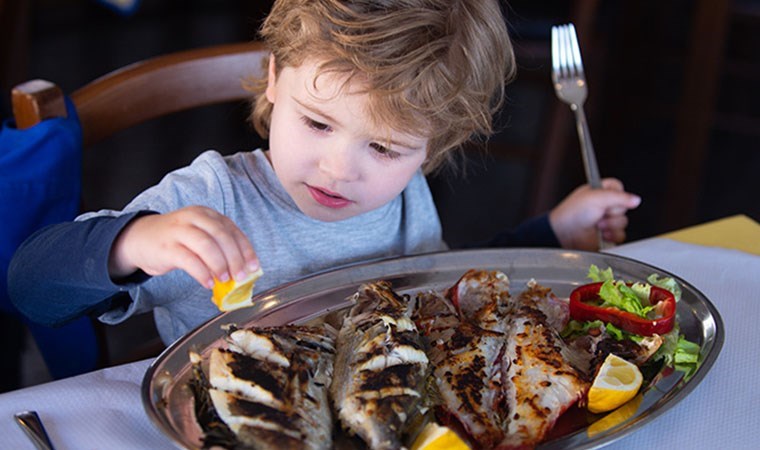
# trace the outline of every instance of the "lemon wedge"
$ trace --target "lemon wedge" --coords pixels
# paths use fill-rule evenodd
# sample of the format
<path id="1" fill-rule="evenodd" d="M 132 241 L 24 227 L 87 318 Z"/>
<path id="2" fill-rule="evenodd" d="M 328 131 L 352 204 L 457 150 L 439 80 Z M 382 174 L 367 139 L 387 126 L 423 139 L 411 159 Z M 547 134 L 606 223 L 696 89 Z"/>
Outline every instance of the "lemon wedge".
<path id="1" fill-rule="evenodd" d="M 463 440 L 450 428 L 434 423 L 428 423 L 423 429 L 412 445 L 410 450 L 470 450 L 469 445 Z"/>
<path id="2" fill-rule="evenodd" d="M 643 380 L 642 374 L 637 366 L 611 353 L 605 360 L 597 374 L 588 393 L 588 401 L 587 406 L 588 410 L 594 413 L 606 412 L 615 409 L 631 400 L 638 392 Z"/>
<path id="3" fill-rule="evenodd" d="M 590 425 L 587 429 L 587 435 L 592 438 L 623 423 L 633 417 L 636 413 L 643 399 L 643 395 L 639 393 L 631 400 Z"/>
<path id="4" fill-rule="evenodd" d="M 239 280 L 231 279 L 225 282 L 220 281 L 214 277 L 214 284 L 212 290 L 212 302 L 218 307 L 220 311 L 229 311 L 252 305 L 251 297 L 255 283 L 263 273 L 260 267 L 257 271 L 250 274 L 243 280 Z"/>

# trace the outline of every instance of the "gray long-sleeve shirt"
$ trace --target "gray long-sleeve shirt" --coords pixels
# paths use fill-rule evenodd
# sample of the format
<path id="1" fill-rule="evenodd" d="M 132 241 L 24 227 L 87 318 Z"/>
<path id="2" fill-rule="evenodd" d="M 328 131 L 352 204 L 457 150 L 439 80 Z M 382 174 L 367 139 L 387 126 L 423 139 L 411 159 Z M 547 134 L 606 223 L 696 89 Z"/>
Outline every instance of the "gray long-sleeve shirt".
<path id="1" fill-rule="evenodd" d="M 259 150 L 223 157 L 215 151 L 206 151 L 186 167 L 170 173 L 158 184 L 140 194 L 121 211 L 105 210 L 82 215 L 74 221 L 41 230 L 23 244 L 12 263 L 9 290 L 15 305 L 34 321 L 50 324 L 61 323 L 84 313 L 96 313 L 104 323 L 118 323 L 137 313 L 153 310 L 157 329 L 167 345 L 220 312 L 210 301 L 210 292 L 184 272 L 177 270 L 162 276 L 137 278 L 134 282 L 118 285 L 109 278 L 107 268 L 108 254 L 115 238 L 123 227 L 136 215 L 148 211 L 163 213 L 191 205 L 207 206 L 229 217 L 250 239 L 260 260 L 264 275 L 257 283 L 256 292 L 321 271 L 359 261 L 445 250 L 439 219 L 427 184 L 421 172 L 416 174 L 402 194 L 378 209 L 339 222 L 321 222 L 303 214 L 283 188 L 263 152 Z M 116 295 L 120 292 L 129 292 L 129 300 Z"/>

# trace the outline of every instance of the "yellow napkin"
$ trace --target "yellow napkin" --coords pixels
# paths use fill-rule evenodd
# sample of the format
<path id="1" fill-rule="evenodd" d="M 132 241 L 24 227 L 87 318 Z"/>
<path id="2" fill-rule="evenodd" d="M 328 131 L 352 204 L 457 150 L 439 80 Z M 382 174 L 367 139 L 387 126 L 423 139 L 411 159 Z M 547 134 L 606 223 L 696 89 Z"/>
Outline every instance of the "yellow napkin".
<path id="1" fill-rule="evenodd" d="M 735 249 L 754 254 L 760 255 L 760 225 L 749 217 L 740 214 L 694 226 L 661 235 L 662 237 L 684 242 L 730 249 Z"/>

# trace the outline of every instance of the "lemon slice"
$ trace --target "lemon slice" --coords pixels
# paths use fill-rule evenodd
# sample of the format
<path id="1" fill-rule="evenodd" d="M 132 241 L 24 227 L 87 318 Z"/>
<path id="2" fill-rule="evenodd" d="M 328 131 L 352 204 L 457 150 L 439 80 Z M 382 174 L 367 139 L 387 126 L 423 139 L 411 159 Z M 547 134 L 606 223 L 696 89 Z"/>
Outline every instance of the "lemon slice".
<path id="1" fill-rule="evenodd" d="M 428 423 L 423 429 L 412 445 L 410 450 L 470 450 L 469 445 L 464 441 L 450 428 L 433 423 Z"/>
<path id="2" fill-rule="evenodd" d="M 587 435 L 592 438 L 623 423 L 633 417 L 636 413 L 643 399 L 643 395 L 639 393 L 631 400 L 590 425 L 587 429 Z"/>
<path id="3" fill-rule="evenodd" d="M 264 273 L 260 267 L 257 271 L 250 274 L 243 280 L 239 280 L 231 279 L 225 282 L 220 281 L 214 277 L 214 285 L 212 289 L 212 302 L 218 307 L 220 311 L 229 311 L 252 305 L 251 299 L 256 280 Z"/>
<path id="4" fill-rule="evenodd" d="M 633 398 L 638 392 L 643 380 L 642 374 L 637 366 L 611 353 L 605 360 L 598 372 L 588 393 L 588 410 L 594 413 L 598 413 L 610 411 L 624 404 Z"/>

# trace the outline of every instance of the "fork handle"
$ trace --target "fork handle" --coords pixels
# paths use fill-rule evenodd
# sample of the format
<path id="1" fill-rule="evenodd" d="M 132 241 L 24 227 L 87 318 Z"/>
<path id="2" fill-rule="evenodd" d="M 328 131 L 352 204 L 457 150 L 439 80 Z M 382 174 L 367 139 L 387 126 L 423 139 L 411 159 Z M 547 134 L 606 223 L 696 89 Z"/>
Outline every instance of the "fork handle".
<path id="1" fill-rule="evenodd" d="M 601 180 L 589 129 L 585 115 L 584 109 L 579 105 L 570 105 L 575 114 L 577 129 L 581 147 L 582 158 L 587 181 L 592 189 L 601 189 Z M 614 244 L 602 238 L 601 230 L 597 230 L 597 238 L 599 250 L 610 249 Z"/>
<path id="2" fill-rule="evenodd" d="M 14 416 L 18 424 L 33 443 L 38 450 L 55 450 L 50 440 L 44 426 L 41 421 L 36 411 L 24 411 L 16 414 Z"/>
<path id="3" fill-rule="evenodd" d="M 583 107 L 578 105 L 572 105 L 576 120 L 577 129 L 580 141 L 583 163 L 587 181 L 592 188 L 597 189 L 601 188 L 601 180 L 589 129 Z"/>

